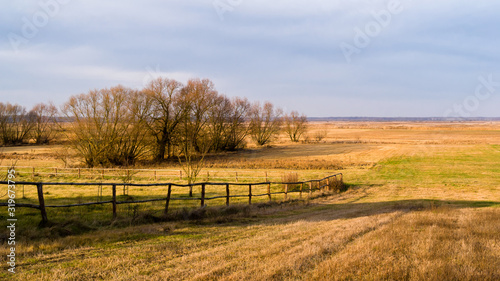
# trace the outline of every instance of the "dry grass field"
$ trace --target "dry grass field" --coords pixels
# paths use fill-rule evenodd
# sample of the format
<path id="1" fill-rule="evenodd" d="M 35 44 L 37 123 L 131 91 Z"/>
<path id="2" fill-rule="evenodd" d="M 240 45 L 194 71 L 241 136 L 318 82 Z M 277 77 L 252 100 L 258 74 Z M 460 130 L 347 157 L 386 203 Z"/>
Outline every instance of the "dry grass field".
<path id="1" fill-rule="evenodd" d="M 460 123 L 349 122 L 323 123 L 310 124 L 309 141 L 292 145 L 283 135 L 270 147 L 261 148 L 250 146 L 245 151 L 209 158 L 207 169 L 214 171 L 254 171 L 260 178 L 264 171 L 279 174 L 294 171 L 302 178 L 312 178 L 341 171 L 350 189 L 346 192 L 305 200 L 214 209 L 196 219 L 179 219 L 154 223 L 126 221 L 99 223 L 79 219 L 87 214 L 84 209 L 58 214 L 66 217 L 68 222 L 42 228 L 21 228 L 17 234 L 17 274 L 9 276 L 6 265 L 7 244 L 3 240 L 0 258 L 4 267 L 0 277 L 18 280 L 500 280 L 500 162 L 500 123 L 482 122 Z M 36 147 L 2 148 L 2 165 L 49 167 L 65 167 L 57 151 L 62 147 Z M 46 197 L 62 201 L 75 194 L 76 190 L 52 190 Z M 26 224 L 40 219 L 37 211 L 26 211 Z M 175 169 L 175 162 L 160 166 L 146 165 L 136 168 Z M 51 176 L 49 181 L 63 181 L 76 178 L 72 176 Z M 326 136 L 318 142 L 314 137 L 319 132 L 326 132 Z M 6 217 L 3 209 L 0 227 L 4 228 Z M 69 166 L 78 167 L 77 159 L 71 159 Z M 134 211 L 122 209 L 124 216 Z M 26 172 L 23 179 L 31 179 Z"/>

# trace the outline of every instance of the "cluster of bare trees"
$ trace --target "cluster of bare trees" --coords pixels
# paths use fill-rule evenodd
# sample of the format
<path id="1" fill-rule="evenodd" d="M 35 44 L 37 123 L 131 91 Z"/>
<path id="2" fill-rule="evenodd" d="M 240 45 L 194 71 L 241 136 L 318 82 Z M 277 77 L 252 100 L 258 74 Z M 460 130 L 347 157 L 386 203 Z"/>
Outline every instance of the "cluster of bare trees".
<path id="1" fill-rule="evenodd" d="M 307 129 L 307 118 L 305 115 L 301 115 L 296 111 L 292 111 L 291 113 L 284 116 L 284 129 L 286 133 L 289 137 L 292 142 L 299 142 L 300 139 Z"/>
<path id="2" fill-rule="evenodd" d="M 159 162 L 171 158 L 193 165 L 186 165 L 188 177 L 195 178 L 201 168 L 197 166 L 208 152 L 233 151 L 244 147 L 246 139 L 252 139 L 259 145 L 265 145 L 273 141 L 282 130 L 287 133 L 292 141 L 298 141 L 306 129 L 306 118 L 294 111 L 285 115 L 283 111 L 269 102 L 261 103 L 251 103 L 245 98 L 230 98 L 217 92 L 212 81 L 205 79 L 191 79 L 185 85 L 175 80 L 160 77 L 150 82 L 144 89 L 136 90 L 120 86 L 109 88 L 92 90 L 87 93 L 71 97 L 62 107 L 62 113 L 68 122 L 59 125 L 73 147 L 83 159 L 87 166 L 133 165 L 138 159 L 152 159 Z M 2 145 L 16 145 L 30 142 L 40 144 L 53 140 L 56 130 L 58 111 L 54 104 L 38 104 L 29 111 L 18 105 L 0 103 L 0 134 Z"/>
<path id="3" fill-rule="evenodd" d="M 92 90 L 87 94 L 81 94 L 70 98 L 63 108 L 63 113 L 71 120 L 69 134 L 73 146 L 84 159 L 86 165 L 91 167 L 101 165 L 124 165 L 133 163 L 141 156 L 146 154 L 148 147 L 147 141 L 148 133 L 143 127 L 149 115 L 150 106 L 145 102 L 149 102 L 141 92 L 119 86 L 109 89 Z"/>
<path id="4" fill-rule="evenodd" d="M 233 151 L 244 147 L 246 138 L 250 135 L 259 145 L 265 145 L 272 141 L 280 131 L 284 123 L 287 133 L 289 127 L 294 128 L 292 141 L 298 141 L 305 128 L 305 116 L 299 117 L 295 111 L 289 117 L 280 109 L 276 109 L 270 102 L 252 104 L 245 98 L 229 98 L 218 93 L 213 83 L 207 79 L 190 79 L 186 85 L 174 80 L 160 77 L 152 81 L 142 90 L 134 90 L 119 86 L 107 89 L 95 90 L 73 97 L 63 106 L 63 113 L 71 122 L 71 137 L 74 147 L 84 159 L 87 166 L 108 165 L 129 165 L 148 153 L 158 162 L 165 159 L 182 157 L 185 162 L 192 161 L 192 157 L 202 157 L 209 152 Z M 185 172 L 196 174 L 196 169 Z M 294 125 L 299 119 L 302 124 Z"/>
<path id="5" fill-rule="evenodd" d="M 33 142 L 37 144 L 47 144 L 55 138 L 58 110 L 53 104 L 47 104 L 41 103 L 36 105 L 29 111 L 24 107 L 16 104 L 4 103 L 0 102 L 0 144 L 5 145 L 19 145 Z"/>

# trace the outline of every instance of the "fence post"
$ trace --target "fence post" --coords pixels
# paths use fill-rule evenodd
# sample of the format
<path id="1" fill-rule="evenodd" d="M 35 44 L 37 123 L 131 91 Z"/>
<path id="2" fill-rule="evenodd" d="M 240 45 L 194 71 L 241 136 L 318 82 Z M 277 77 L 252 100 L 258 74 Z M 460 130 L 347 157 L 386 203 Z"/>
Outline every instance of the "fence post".
<path id="1" fill-rule="evenodd" d="M 312 195 L 312 182 L 308 182 L 309 190 L 309 199 Z"/>
<path id="2" fill-rule="evenodd" d="M 248 194 L 249 198 L 249 205 L 253 204 L 252 203 L 252 184 L 249 184 L 249 196 Z"/>
<path id="3" fill-rule="evenodd" d="M 330 179 L 328 176 L 326 179 L 326 183 L 327 185 L 328 191 L 331 191 L 330 183 Z"/>
<path id="4" fill-rule="evenodd" d="M 265 182 L 268 182 L 268 174 L 266 170 L 265 173 Z"/>
<path id="5" fill-rule="evenodd" d="M 117 215 L 116 192 L 116 186 L 114 183 L 112 186 L 112 196 L 113 212 L 113 219 L 116 219 Z"/>
<path id="6" fill-rule="evenodd" d="M 102 169 L 101 174 L 101 178 L 104 179 L 104 169 Z"/>
<path id="7" fill-rule="evenodd" d="M 271 186 L 271 183 L 268 183 L 267 188 L 267 193 L 269 201 L 272 201 L 271 192 L 271 188 L 270 190 Z"/>
<path id="8" fill-rule="evenodd" d="M 284 200 L 287 200 L 288 186 L 288 184 L 285 184 L 285 187 Z"/>
<path id="9" fill-rule="evenodd" d="M 102 201 L 103 193 L 103 191 L 102 182 L 101 185 L 98 186 L 98 198 L 99 202 Z"/>
<path id="10" fill-rule="evenodd" d="M 169 203 L 171 195 L 171 186 L 173 185 L 169 184 L 168 187 L 168 189 L 166 201 L 164 213 L 166 215 L 168 213 Z"/>
<path id="11" fill-rule="evenodd" d="M 57 166 L 55 169 L 54 167 L 55 171 L 55 175 L 57 176 L 58 172 Z"/>
<path id="12" fill-rule="evenodd" d="M 32 170 L 32 176 L 34 179 L 35 175 L 35 167 L 33 167 Z"/>
<path id="13" fill-rule="evenodd" d="M 182 180 L 182 170 L 180 170 L 179 173 L 179 180 Z"/>
<path id="14" fill-rule="evenodd" d="M 200 206 L 203 207 L 204 207 L 205 203 L 204 200 L 205 202 L 205 184 L 204 182 L 201 186 L 201 201 Z"/>
<path id="15" fill-rule="evenodd" d="M 45 205 L 43 194 L 43 185 L 42 183 L 38 183 L 37 185 L 37 189 L 39 202 L 39 207 L 41 212 L 42 222 L 43 225 L 47 223 L 48 221 Z"/>
<path id="16" fill-rule="evenodd" d="M 78 168 L 78 178 L 82 177 L 81 176 L 81 170 L 82 169 Z"/>
<path id="17" fill-rule="evenodd" d="M 303 188 L 304 183 L 301 183 L 299 195 L 299 198 L 302 198 L 302 194 Z"/>
<path id="18" fill-rule="evenodd" d="M 229 184 L 226 184 L 226 206 L 229 206 L 230 202 L 230 195 Z"/>
<path id="19" fill-rule="evenodd" d="M 154 174 L 154 180 L 157 181 L 157 172 L 155 169 Z"/>
<path id="20" fill-rule="evenodd" d="M 237 183 L 238 181 L 238 172 L 235 172 L 235 177 Z"/>

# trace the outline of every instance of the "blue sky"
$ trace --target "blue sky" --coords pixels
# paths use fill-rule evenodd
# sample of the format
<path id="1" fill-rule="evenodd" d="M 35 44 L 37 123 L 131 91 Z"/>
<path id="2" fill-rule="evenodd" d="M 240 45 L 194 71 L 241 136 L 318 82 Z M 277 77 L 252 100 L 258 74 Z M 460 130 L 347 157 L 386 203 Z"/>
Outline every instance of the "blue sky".
<path id="1" fill-rule="evenodd" d="M 498 1 L 429 0 L 341 1 L 311 0 L 307 1 L 219 0 L 144 1 L 39 0 L 35 1 L 4 1 L 0 17 L 0 101 L 22 104 L 29 107 L 39 102 L 52 101 L 60 106 L 72 95 L 86 92 L 91 89 L 114 86 L 118 84 L 141 89 L 146 82 L 160 75 L 186 82 L 190 78 L 199 77 L 213 80 L 219 92 L 231 96 L 245 96 L 254 101 L 268 100 L 288 110 L 298 110 L 310 116 L 320 117 L 333 116 L 417 117 L 436 116 L 487 117 L 500 116 L 500 37 L 498 33 L 500 6 Z"/>

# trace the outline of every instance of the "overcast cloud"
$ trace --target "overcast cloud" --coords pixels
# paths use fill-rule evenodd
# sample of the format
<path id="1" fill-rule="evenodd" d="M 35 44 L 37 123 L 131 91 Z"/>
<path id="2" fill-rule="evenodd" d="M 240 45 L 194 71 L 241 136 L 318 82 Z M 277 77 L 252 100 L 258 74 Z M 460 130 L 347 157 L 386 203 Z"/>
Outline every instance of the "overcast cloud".
<path id="1" fill-rule="evenodd" d="M 219 0 L 191 0 L 149 1 L 40 0 L 36 1 L 3 1 L 0 18 L 0 101 L 22 104 L 29 107 L 39 102 L 53 101 L 60 106 L 71 96 L 93 89 L 121 84 L 139 89 L 154 76 L 163 75 L 185 82 L 190 78 L 199 77 L 213 79 L 219 92 L 232 96 L 245 96 L 252 100 L 268 100 L 289 110 L 296 109 L 310 116 L 379 116 L 398 117 L 460 115 L 493 117 L 500 115 L 500 64 L 500 38 L 498 34 L 500 2 L 491 0 L 468 1 L 454 0 L 432 1 L 428 0 L 340 1 L 312 0 L 307 1 Z M 482 95 L 475 94 L 481 79 L 494 81 L 484 86 Z M 375 14 L 381 15 L 377 23 Z"/>

